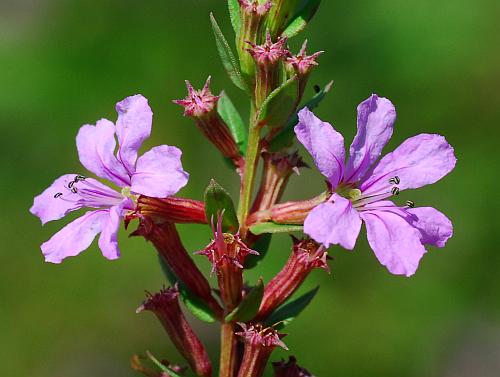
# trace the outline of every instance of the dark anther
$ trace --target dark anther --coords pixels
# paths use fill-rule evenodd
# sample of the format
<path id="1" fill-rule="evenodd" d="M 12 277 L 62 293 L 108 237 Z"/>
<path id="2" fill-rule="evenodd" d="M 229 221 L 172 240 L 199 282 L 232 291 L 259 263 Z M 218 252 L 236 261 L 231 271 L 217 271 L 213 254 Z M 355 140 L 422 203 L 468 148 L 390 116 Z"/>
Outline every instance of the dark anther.
<path id="1" fill-rule="evenodd" d="M 54 198 L 58 198 L 63 195 L 61 192 L 59 192 L 55 194 L 54 197 Z"/>
<path id="2" fill-rule="evenodd" d="M 393 187 L 391 190 L 392 195 L 399 195 L 400 191 L 401 190 L 397 187 Z"/>
<path id="3" fill-rule="evenodd" d="M 320 86 L 316 84 L 316 85 L 313 86 L 314 91 L 317 93 L 319 93 L 321 90 Z"/>
<path id="4" fill-rule="evenodd" d="M 71 189 L 76 182 L 77 181 L 72 181 L 68 183 L 68 188 L 70 188 Z"/>
<path id="5" fill-rule="evenodd" d="M 415 203 L 413 201 L 410 200 L 406 201 L 406 203 L 407 207 L 412 208 L 414 208 L 415 207 Z"/>
<path id="6" fill-rule="evenodd" d="M 74 182 L 82 181 L 86 179 L 87 178 L 81 175 L 77 175 L 74 180 Z"/>
<path id="7" fill-rule="evenodd" d="M 71 190 L 72 192 L 76 194 L 78 191 L 76 187 L 72 187 Z"/>
<path id="8" fill-rule="evenodd" d="M 390 179 L 389 178 L 389 183 L 392 184 L 399 184 L 400 182 L 400 178 L 397 176 L 394 177 Z"/>

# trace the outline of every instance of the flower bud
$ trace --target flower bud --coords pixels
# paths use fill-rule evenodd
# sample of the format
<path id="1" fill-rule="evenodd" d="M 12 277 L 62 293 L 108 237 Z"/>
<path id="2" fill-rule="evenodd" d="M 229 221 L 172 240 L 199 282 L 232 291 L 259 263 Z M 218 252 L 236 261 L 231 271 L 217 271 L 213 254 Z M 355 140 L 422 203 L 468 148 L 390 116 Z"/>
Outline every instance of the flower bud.
<path id="1" fill-rule="evenodd" d="M 325 248 L 311 239 L 300 240 L 294 239 L 294 243 L 291 255 L 284 267 L 266 286 L 264 290 L 264 295 L 257 315 L 255 320 L 264 320 L 268 315 L 282 304 L 299 288 L 311 271 L 315 268 L 321 268 L 329 271 L 327 263 L 328 255 Z"/>
<path id="2" fill-rule="evenodd" d="M 281 34 L 287 25 L 288 25 L 295 13 L 299 0 L 275 0 L 273 5 L 270 11 L 268 18 L 267 26 L 273 36 L 277 36 Z"/>
<path id="3" fill-rule="evenodd" d="M 238 169 L 243 168 L 243 159 L 240 153 L 237 145 L 228 127 L 217 112 L 217 104 L 220 96 L 214 96 L 211 92 L 209 87 L 211 78 L 209 76 L 204 86 L 201 90 L 195 90 L 189 81 L 185 80 L 188 91 L 188 96 L 182 100 L 174 100 L 173 102 L 184 107 L 184 115 L 194 119 L 198 127 L 205 137 L 221 152 L 224 157 L 231 159 Z"/>
<path id="4" fill-rule="evenodd" d="M 182 313 L 178 300 L 179 292 L 174 288 L 169 288 L 161 291 L 153 295 L 149 294 L 147 300 L 137 309 L 137 313 L 147 310 L 153 312 L 160 321 L 167 332 L 171 340 L 178 350 L 187 361 L 197 376 L 210 377 L 212 370 L 211 364 L 204 346 L 194 332 Z"/>
<path id="5" fill-rule="evenodd" d="M 143 216 L 140 220 L 139 228 L 131 235 L 136 236 L 142 236 L 147 240 L 152 242 L 163 259 L 168 265 L 179 280 L 183 282 L 187 289 L 194 294 L 202 299 L 214 312 L 217 317 L 221 318 L 223 310 L 211 294 L 211 288 L 208 282 L 191 258 L 184 247 L 174 224 L 167 222 L 156 222 L 149 217 Z"/>
<path id="6" fill-rule="evenodd" d="M 272 363 L 274 371 L 274 377 L 314 377 L 308 370 L 301 367 L 297 365 L 295 356 L 290 356 L 288 362 L 283 359 L 279 362 L 274 362 Z"/>
<path id="7" fill-rule="evenodd" d="M 288 349 L 281 339 L 286 335 L 284 334 L 280 334 L 272 328 L 268 327 L 269 328 L 264 327 L 260 324 L 255 324 L 247 325 L 243 323 L 237 323 L 241 326 L 242 331 L 235 334 L 243 338 L 244 346 L 244 351 L 243 358 L 237 377 L 258 377 L 262 376 L 268 360 L 273 350 L 277 347 L 281 347 L 288 351 Z"/>

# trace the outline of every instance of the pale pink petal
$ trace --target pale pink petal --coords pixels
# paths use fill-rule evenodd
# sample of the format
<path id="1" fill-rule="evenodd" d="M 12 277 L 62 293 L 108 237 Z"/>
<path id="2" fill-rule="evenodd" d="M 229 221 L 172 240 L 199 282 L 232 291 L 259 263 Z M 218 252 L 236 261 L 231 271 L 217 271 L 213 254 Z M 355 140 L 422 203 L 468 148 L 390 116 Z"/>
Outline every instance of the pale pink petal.
<path id="1" fill-rule="evenodd" d="M 421 242 L 421 236 L 419 230 L 412 226 L 403 218 L 397 214 L 390 211 L 364 211 L 359 214 L 366 224 L 368 241 L 376 256 L 380 263 L 386 267 L 393 274 L 410 276 L 414 274 L 418 267 L 420 259 L 427 252 Z"/>
<path id="2" fill-rule="evenodd" d="M 154 197 L 162 198 L 173 195 L 186 185 L 189 177 L 189 174 L 183 170 L 181 159 L 182 153 L 180 149 L 172 146 L 163 145 L 153 148 L 137 159 L 136 171 L 132 176 L 132 183 L 131 188 L 132 192 Z"/>
<path id="3" fill-rule="evenodd" d="M 449 173 L 455 167 L 456 161 L 453 149 L 442 136 L 434 134 L 420 134 L 405 141 L 395 150 L 382 158 L 375 168 L 371 176 L 361 185 L 361 189 L 365 195 L 372 193 L 377 193 L 390 191 L 391 187 L 389 180 L 394 177 L 398 177 L 401 182 L 396 185 L 400 190 L 417 188 L 434 183 Z"/>
<path id="4" fill-rule="evenodd" d="M 414 220 L 412 223 L 421 233 L 421 242 L 424 244 L 428 244 L 439 247 L 444 247 L 447 241 L 453 234 L 453 227 L 451 221 L 441 212 L 431 207 L 419 207 L 407 210 L 413 215 Z"/>
<path id="5" fill-rule="evenodd" d="M 123 210 L 121 205 L 117 205 L 110 208 L 106 217 L 102 222 L 102 230 L 98 242 L 99 247 L 104 257 L 110 260 L 116 259 L 120 257 L 120 252 L 118 246 L 118 233 L 121 221 L 122 215 Z"/>
<path id="6" fill-rule="evenodd" d="M 130 175 L 134 174 L 135 168 L 135 164 L 137 159 L 138 151 L 145 139 L 149 138 L 152 126 L 152 118 L 153 114 L 146 98 L 141 95 L 136 95 L 125 98 L 115 106 L 118 113 L 118 118 L 116 124 L 116 132 L 118 137 L 119 145 L 118 157 L 123 164 Z"/>
<path id="7" fill-rule="evenodd" d="M 362 223 L 359 215 L 357 211 L 353 209 L 350 201 L 334 193 L 332 197 L 329 201 L 319 205 L 312 210 L 307 217 L 304 223 L 304 232 L 316 241 L 327 247 L 333 244 L 338 244 L 347 249 L 351 250 L 354 248 Z"/>
<path id="8" fill-rule="evenodd" d="M 102 230 L 102 222 L 108 217 L 108 210 L 97 210 L 95 211 L 90 211 L 68 224 L 55 234 L 47 241 L 40 246 L 47 262 L 56 263 L 61 263 L 64 258 L 75 256 L 79 254 L 91 245 L 95 237 Z"/>
<path id="9" fill-rule="evenodd" d="M 50 221 L 57 220 L 63 217 L 70 212 L 82 208 L 82 204 L 78 202 L 78 195 L 71 192 L 67 185 L 73 181 L 77 174 L 67 174 L 58 178 L 45 190 L 40 194 L 34 198 L 34 202 L 30 210 L 31 213 L 40 218 L 42 225 Z M 65 200 L 61 200 L 59 193 L 63 194 Z"/>
<path id="10" fill-rule="evenodd" d="M 85 125 L 80 128 L 76 139 L 79 158 L 84 167 L 98 176 L 112 181 L 121 187 L 129 185 L 129 177 L 126 171 L 122 165 L 117 159 L 114 154 L 116 146 L 115 133 L 115 127 L 112 122 L 105 119 L 100 119 L 95 126 L 91 125 Z"/>
<path id="11" fill-rule="evenodd" d="M 396 119 L 396 112 L 393 104 L 387 98 L 380 98 L 376 95 L 373 95 L 358 106 L 357 127 L 357 133 L 350 147 L 350 156 L 347 162 L 344 177 L 344 182 L 356 182 L 365 176 L 370 167 L 377 161 L 384 147 L 392 136 L 393 130 L 393 125 Z"/>
<path id="12" fill-rule="evenodd" d="M 345 155 L 343 136 L 339 133 L 328 123 L 322 121 L 318 118 L 308 109 L 304 108 L 299 113 L 299 122 L 295 127 L 295 132 L 298 139 L 304 146 L 312 156 L 316 165 L 321 173 L 327 178 L 334 188 L 338 185 L 343 175 Z"/>

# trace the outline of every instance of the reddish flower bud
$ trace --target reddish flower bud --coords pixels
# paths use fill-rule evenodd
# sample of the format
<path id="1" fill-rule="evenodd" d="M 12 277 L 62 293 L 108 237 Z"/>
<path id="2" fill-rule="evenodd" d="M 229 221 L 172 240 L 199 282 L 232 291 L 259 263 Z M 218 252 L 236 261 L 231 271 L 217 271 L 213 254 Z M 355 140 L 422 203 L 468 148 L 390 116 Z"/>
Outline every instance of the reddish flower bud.
<path id="1" fill-rule="evenodd" d="M 288 349 L 281 339 L 286 335 L 284 334 L 280 334 L 272 328 L 268 327 L 264 327 L 260 324 L 247 325 L 243 323 L 237 323 L 242 327 L 242 331 L 235 334 L 243 338 L 244 346 L 244 350 L 243 359 L 237 377 L 260 377 L 263 373 L 268 360 L 273 350 L 277 347 L 281 347 L 288 351 Z"/>
<path id="2" fill-rule="evenodd" d="M 291 255 L 284 267 L 265 287 L 263 299 L 261 303 L 259 311 L 256 317 L 257 320 L 263 320 L 273 311 L 286 301 L 301 285 L 309 274 L 315 268 L 321 268 L 330 271 L 327 263 L 328 255 L 324 247 L 311 239 L 300 240 L 294 239 L 294 243 Z"/>
<path id="3" fill-rule="evenodd" d="M 274 377 L 314 377 L 308 370 L 301 367 L 297 365 L 295 356 L 290 356 L 288 362 L 283 359 L 279 362 L 274 362 L 272 363 L 274 371 Z"/>
<path id="4" fill-rule="evenodd" d="M 208 282 L 191 258 L 184 247 L 174 224 L 167 222 L 155 222 L 151 218 L 143 216 L 140 220 L 139 228 L 131 235 L 136 236 L 142 236 L 147 240 L 152 242 L 163 259 L 168 265 L 180 281 L 184 283 L 188 290 L 202 299 L 214 312 L 217 317 L 221 319 L 223 310 L 211 294 L 211 288 Z"/>
<path id="5" fill-rule="evenodd" d="M 248 13 L 254 13 L 258 15 L 262 16 L 268 13 L 273 4 L 271 0 L 267 0 L 264 4 L 260 4 L 258 0 L 252 0 L 254 1 L 246 0 L 238 0 L 239 3 L 243 12 Z"/>
<path id="6" fill-rule="evenodd" d="M 204 202 L 191 199 L 175 197 L 169 197 L 161 199 L 144 196 L 140 196 L 137 202 L 136 213 L 135 215 L 141 215 L 154 218 L 157 218 L 166 222 L 177 223 L 191 223 L 206 224 L 205 206 Z"/>
<path id="7" fill-rule="evenodd" d="M 179 292 L 174 288 L 164 289 L 158 293 L 153 295 L 149 294 L 147 299 L 137 310 L 137 314 L 145 310 L 153 312 L 160 321 L 167 332 L 174 345 L 187 361 L 197 376 L 210 377 L 212 370 L 211 364 L 205 348 L 185 318 L 180 307 L 178 300 Z"/>
<path id="8" fill-rule="evenodd" d="M 305 40 L 303 44 L 301 49 L 297 55 L 290 54 L 285 61 L 285 65 L 288 70 L 299 75 L 299 77 L 308 75 L 313 67 L 317 66 L 316 58 L 325 51 L 320 51 L 308 56 L 306 52 L 307 46 L 307 40 Z"/>
<path id="9" fill-rule="evenodd" d="M 250 254 L 257 254 L 259 253 L 247 247 L 238 234 L 234 235 L 222 232 L 222 215 L 219 215 L 216 230 L 212 224 L 214 239 L 204 250 L 202 250 L 195 253 L 207 256 L 212 265 L 212 273 L 216 273 L 218 279 L 219 287 L 222 299 L 225 304 L 228 312 L 236 307 L 241 300 L 243 285 L 242 271 L 245 259 Z"/>
<path id="10" fill-rule="evenodd" d="M 173 102 L 184 107 L 184 115 L 192 117 L 203 134 L 224 156 L 232 160 L 235 165 L 238 169 L 242 169 L 243 165 L 243 159 L 228 127 L 217 112 L 217 104 L 220 96 L 214 96 L 211 92 L 209 87 L 211 78 L 209 76 L 202 90 L 195 90 L 187 79 L 186 81 L 188 96 L 182 100 L 174 100 Z"/>

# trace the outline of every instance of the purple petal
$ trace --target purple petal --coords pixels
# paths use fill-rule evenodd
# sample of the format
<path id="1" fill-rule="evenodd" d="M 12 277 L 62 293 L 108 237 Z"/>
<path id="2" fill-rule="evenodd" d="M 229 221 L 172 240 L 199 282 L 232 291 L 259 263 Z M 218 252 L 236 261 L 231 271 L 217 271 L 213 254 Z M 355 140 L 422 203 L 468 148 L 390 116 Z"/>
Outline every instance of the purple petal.
<path id="1" fill-rule="evenodd" d="M 418 267 L 420 260 L 426 251 L 420 240 L 420 232 L 399 215 L 389 211 L 377 211 L 364 211 L 359 214 L 366 224 L 368 241 L 376 256 L 380 263 L 385 266 L 393 274 L 410 276 L 414 274 Z"/>
<path id="2" fill-rule="evenodd" d="M 299 113 L 299 122 L 294 129 L 298 139 L 304 146 L 312 156 L 316 165 L 321 173 L 327 178 L 334 188 L 338 185 L 343 175 L 343 167 L 345 158 L 344 141 L 343 136 L 339 133 L 328 123 L 322 121 L 318 118 L 308 109 L 304 108 Z"/>
<path id="3" fill-rule="evenodd" d="M 354 248 L 362 223 L 359 215 L 357 211 L 353 209 L 350 201 L 334 193 L 332 197 L 333 201 L 329 201 L 319 205 L 312 210 L 307 217 L 304 223 L 304 232 L 316 241 L 328 247 L 332 244 L 339 244 L 343 247 L 350 250 Z"/>
<path id="4" fill-rule="evenodd" d="M 101 231 L 103 222 L 108 216 L 108 210 L 98 210 L 96 211 L 90 211 L 68 224 L 55 234 L 47 241 L 41 245 L 41 248 L 46 262 L 57 263 L 61 263 L 64 258 L 75 256 L 79 254 L 90 246 L 97 234 Z"/>
<path id="5" fill-rule="evenodd" d="M 71 192 L 68 188 L 68 184 L 73 181 L 77 174 L 67 174 L 58 178 L 45 190 L 40 194 L 34 198 L 34 202 L 30 210 L 31 213 L 40 218 L 42 225 L 50 221 L 61 219 L 68 213 L 82 207 L 82 204 L 76 202 L 78 195 Z M 63 200 L 60 198 L 55 198 L 58 193 L 62 193 L 64 198 L 69 200 Z"/>
<path id="6" fill-rule="evenodd" d="M 118 240 L 117 238 L 122 216 L 122 205 L 118 205 L 110 208 L 106 217 L 102 222 L 102 230 L 98 242 L 99 247 L 104 257 L 110 260 L 116 259 L 120 257 L 120 252 L 118 246 Z"/>
<path id="7" fill-rule="evenodd" d="M 421 242 L 424 244 L 428 244 L 439 247 L 444 247 L 446 242 L 453 234 L 453 227 L 451 221 L 441 212 L 431 207 L 420 207 L 407 210 L 413 215 L 414 215 L 412 225 L 416 227 L 421 233 Z"/>
<path id="8" fill-rule="evenodd" d="M 361 185 L 361 189 L 365 195 L 369 193 L 377 193 L 390 191 L 391 186 L 388 180 L 396 176 L 400 178 L 400 183 L 396 185 L 400 190 L 417 188 L 434 183 L 449 173 L 454 168 L 456 161 L 453 149 L 442 136 L 433 134 L 420 134 L 405 141 L 395 150 L 381 159 L 374 170 L 372 176 Z"/>
<path id="9" fill-rule="evenodd" d="M 373 95 L 358 106 L 357 127 L 358 131 L 350 147 L 350 157 L 346 165 L 346 169 L 344 181 L 349 182 L 355 182 L 364 177 L 369 169 L 379 157 L 384 147 L 392 136 L 393 130 L 393 125 L 396 119 L 396 112 L 392 103 L 387 98 L 380 98 L 376 95 Z"/>
<path id="10" fill-rule="evenodd" d="M 115 132 L 115 127 L 112 122 L 101 118 L 96 124 L 96 126 L 90 125 L 85 125 L 80 128 L 76 139 L 79 158 L 84 167 L 98 176 L 112 181 L 121 187 L 129 185 L 129 178 L 127 172 L 114 155 L 114 151 L 116 147 Z"/>
<path id="11" fill-rule="evenodd" d="M 189 177 L 189 174 L 183 170 L 181 160 L 182 153 L 180 149 L 172 146 L 163 145 L 153 148 L 140 157 L 137 161 L 136 171 L 132 177 L 131 191 L 137 193 L 149 196 L 162 198 L 173 195 L 186 185 Z"/>
<path id="12" fill-rule="evenodd" d="M 135 172 L 135 165 L 137 158 L 138 151 L 145 139 L 149 138 L 152 126 L 152 118 L 153 114 L 146 98 L 141 95 L 135 95 L 126 98 L 116 105 L 116 110 L 118 113 L 118 118 L 116 124 L 116 132 L 118 136 L 119 146 L 118 157 L 123 164 L 130 175 Z"/>

